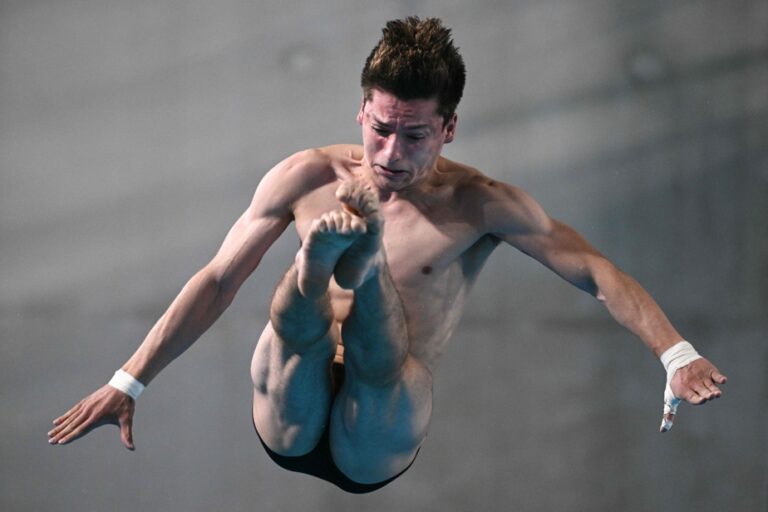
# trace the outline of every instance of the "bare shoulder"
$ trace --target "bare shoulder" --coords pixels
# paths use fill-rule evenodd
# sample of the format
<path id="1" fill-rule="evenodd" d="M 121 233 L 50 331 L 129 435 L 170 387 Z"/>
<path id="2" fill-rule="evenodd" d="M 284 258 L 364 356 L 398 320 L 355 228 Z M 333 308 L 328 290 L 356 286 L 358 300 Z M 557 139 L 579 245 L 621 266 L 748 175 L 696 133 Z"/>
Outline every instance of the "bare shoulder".
<path id="1" fill-rule="evenodd" d="M 340 163 L 342 151 L 342 147 L 330 146 L 322 148 L 311 148 L 294 153 L 277 164 L 265 174 L 257 188 L 251 206 L 253 210 L 268 213 L 284 215 L 292 210 L 296 202 L 315 190 L 339 179 L 339 174 L 344 172 Z"/>
<path id="2" fill-rule="evenodd" d="M 303 150 L 292 155 L 276 166 L 277 171 L 283 178 L 296 183 L 306 190 L 311 190 L 325 185 L 330 182 L 348 178 L 352 167 L 359 166 L 359 162 L 363 156 L 362 146 L 351 144 L 339 144 Z"/>
<path id="3" fill-rule="evenodd" d="M 449 162 L 459 178 L 456 182 L 456 193 L 462 208 L 478 227 L 487 233 L 497 235 L 537 232 L 545 232 L 551 229 L 551 220 L 537 201 L 520 187 L 492 178 L 475 168 L 454 162 Z"/>
<path id="4" fill-rule="evenodd" d="M 362 145 L 356 144 L 336 144 L 315 149 L 318 151 L 337 161 L 348 161 L 350 158 L 359 161 L 363 159 L 363 149 Z"/>
<path id="5" fill-rule="evenodd" d="M 334 167 L 335 151 L 331 151 L 327 148 L 310 148 L 295 153 L 280 162 L 268 172 L 264 179 L 278 181 L 283 187 L 297 188 L 301 190 L 310 190 L 326 183 L 334 178 Z"/>

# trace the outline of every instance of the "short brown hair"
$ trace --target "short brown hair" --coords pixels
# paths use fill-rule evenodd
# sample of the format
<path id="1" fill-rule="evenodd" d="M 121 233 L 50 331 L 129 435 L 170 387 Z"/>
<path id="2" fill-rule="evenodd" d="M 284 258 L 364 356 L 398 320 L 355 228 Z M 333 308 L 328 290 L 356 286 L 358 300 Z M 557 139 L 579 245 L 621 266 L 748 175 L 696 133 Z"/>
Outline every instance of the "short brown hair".
<path id="1" fill-rule="evenodd" d="M 370 100 L 373 87 L 390 93 L 403 100 L 436 98 L 438 102 L 438 113 L 443 116 L 446 122 L 452 117 L 462 96 L 466 78 L 466 72 L 463 59 L 454 45 L 451 36 L 451 30 L 443 26 L 441 20 L 436 18 L 427 18 L 423 20 L 417 17 L 409 17 L 403 20 L 394 20 L 387 22 L 381 38 L 366 60 L 361 76 L 361 83 L 367 100 Z"/>

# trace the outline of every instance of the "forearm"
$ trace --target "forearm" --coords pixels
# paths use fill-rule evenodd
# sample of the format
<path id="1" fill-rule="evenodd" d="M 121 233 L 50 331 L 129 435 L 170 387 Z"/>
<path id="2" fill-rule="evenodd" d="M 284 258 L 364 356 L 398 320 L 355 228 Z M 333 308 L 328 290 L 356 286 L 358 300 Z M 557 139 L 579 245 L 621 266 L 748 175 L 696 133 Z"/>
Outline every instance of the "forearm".
<path id="1" fill-rule="evenodd" d="M 597 290 L 596 297 L 603 302 L 608 310 L 615 320 L 640 338 L 651 351 L 658 357 L 668 348 L 683 339 L 658 305 L 636 280 L 609 263 L 603 263 L 593 275 Z"/>
<path id="2" fill-rule="evenodd" d="M 210 273 L 203 269 L 191 278 L 167 310 L 152 328 L 139 348 L 121 368 L 146 385 L 166 366 L 194 343 L 218 318 L 231 302 L 234 293 L 224 293 L 218 282 Z"/>

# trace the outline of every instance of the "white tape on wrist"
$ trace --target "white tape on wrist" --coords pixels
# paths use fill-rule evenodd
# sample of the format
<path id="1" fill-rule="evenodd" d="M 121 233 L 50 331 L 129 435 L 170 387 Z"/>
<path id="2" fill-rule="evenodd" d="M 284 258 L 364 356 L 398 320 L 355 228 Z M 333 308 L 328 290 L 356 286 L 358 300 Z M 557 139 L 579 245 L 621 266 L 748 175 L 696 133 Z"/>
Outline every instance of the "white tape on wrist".
<path id="1" fill-rule="evenodd" d="M 672 428 L 672 422 L 667 419 L 668 414 L 676 414 L 679 405 L 682 400 L 674 395 L 670 385 L 676 371 L 681 368 L 702 357 L 700 356 L 689 342 L 683 340 L 674 345 L 661 354 L 660 359 L 667 373 L 666 383 L 664 395 L 664 414 L 662 420 L 661 430 L 666 431 Z"/>
<path id="2" fill-rule="evenodd" d="M 112 387 L 129 395 L 135 400 L 139 397 L 146 387 L 130 374 L 121 369 L 115 372 L 108 384 Z"/>

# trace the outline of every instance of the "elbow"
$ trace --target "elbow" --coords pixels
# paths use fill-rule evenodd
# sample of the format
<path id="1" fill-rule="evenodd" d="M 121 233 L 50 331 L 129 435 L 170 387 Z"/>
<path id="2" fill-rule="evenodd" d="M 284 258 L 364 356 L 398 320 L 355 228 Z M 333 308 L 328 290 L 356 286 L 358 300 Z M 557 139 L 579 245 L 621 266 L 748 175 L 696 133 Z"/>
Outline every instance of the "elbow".
<path id="1" fill-rule="evenodd" d="M 590 276 L 580 283 L 578 287 L 587 293 L 593 296 L 599 301 L 603 302 L 605 299 L 604 295 L 597 284 L 596 280 Z"/>
<path id="2" fill-rule="evenodd" d="M 596 280 L 593 275 L 589 274 L 589 275 L 584 276 L 574 283 L 576 287 L 594 297 L 598 300 L 602 302 L 606 299 L 600 288 Z"/>
<path id="3" fill-rule="evenodd" d="M 231 278 L 216 272 L 211 267 L 205 267 L 200 271 L 198 275 L 203 282 L 205 287 L 209 292 L 212 299 L 212 303 L 216 305 L 221 311 L 225 310 L 233 301 L 239 287 L 239 283 L 237 283 Z"/>
<path id="4" fill-rule="evenodd" d="M 584 280 L 583 286 L 580 287 L 599 301 L 605 303 L 607 299 L 607 294 L 621 279 L 622 272 L 612 263 L 603 257 L 599 257 L 590 262 L 588 275 Z"/>

